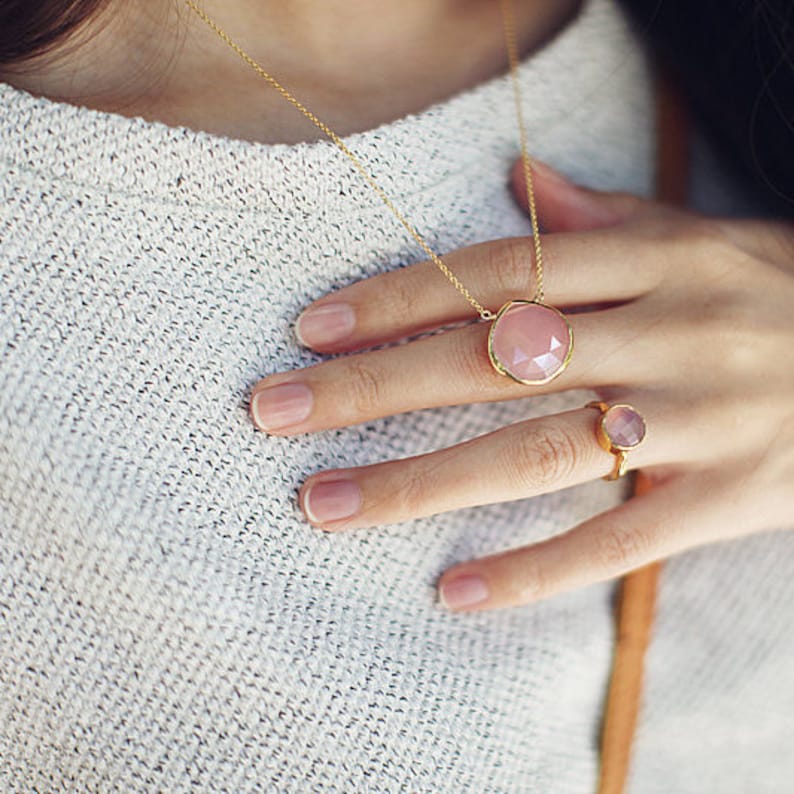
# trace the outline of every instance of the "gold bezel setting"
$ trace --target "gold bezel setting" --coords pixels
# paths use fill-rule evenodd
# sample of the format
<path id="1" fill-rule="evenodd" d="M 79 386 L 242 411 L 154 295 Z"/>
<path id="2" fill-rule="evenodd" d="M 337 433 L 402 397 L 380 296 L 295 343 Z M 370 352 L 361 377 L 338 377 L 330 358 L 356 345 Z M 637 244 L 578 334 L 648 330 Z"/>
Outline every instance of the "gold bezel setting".
<path id="1" fill-rule="evenodd" d="M 627 403 L 617 403 L 610 406 L 602 401 L 590 401 L 586 407 L 596 408 L 601 414 L 596 426 L 596 434 L 601 447 L 616 457 L 615 465 L 612 472 L 603 478 L 607 480 L 614 480 L 624 475 L 626 470 L 628 452 L 636 449 L 643 443 L 647 434 L 647 425 L 643 416 L 631 405 Z M 610 435 L 605 425 L 609 413 L 617 409 L 628 409 L 641 421 L 643 431 L 640 440 L 630 446 L 617 443 Z"/>
<path id="2" fill-rule="evenodd" d="M 488 336 L 488 354 L 492 365 L 500 374 L 505 375 L 517 382 L 527 385 L 540 385 L 550 382 L 561 374 L 567 367 L 573 354 L 574 342 L 573 328 L 565 315 L 557 308 L 537 300 L 513 299 L 507 301 L 499 310 L 491 323 Z M 550 375 L 542 379 L 522 379 L 511 373 L 498 358 L 493 348 L 494 331 L 501 317 L 513 306 L 521 304 L 538 306 L 556 313 L 564 321 L 568 336 L 568 348 L 565 356 L 559 367 Z"/>

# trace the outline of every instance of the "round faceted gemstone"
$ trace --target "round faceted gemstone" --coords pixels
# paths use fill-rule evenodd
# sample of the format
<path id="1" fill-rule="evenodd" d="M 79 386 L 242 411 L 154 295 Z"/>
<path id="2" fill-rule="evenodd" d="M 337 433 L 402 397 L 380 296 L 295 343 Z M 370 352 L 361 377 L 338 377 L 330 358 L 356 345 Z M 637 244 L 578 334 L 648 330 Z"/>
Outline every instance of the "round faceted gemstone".
<path id="1" fill-rule="evenodd" d="M 522 302 L 516 301 L 500 312 L 491 329 L 489 337 L 489 350 L 491 357 L 500 367 L 517 380 L 530 383 L 542 383 L 550 380 L 563 369 L 570 357 L 573 339 L 570 327 L 564 316 L 552 307 L 530 301 Z"/>
<path id="2" fill-rule="evenodd" d="M 616 447 L 623 449 L 630 449 L 637 446 L 644 439 L 646 431 L 645 423 L 641 415 L 632 408 L 625 405 L 617 405 L 609 408 L 602 417 L 602 426 L 611 443 Z"/>

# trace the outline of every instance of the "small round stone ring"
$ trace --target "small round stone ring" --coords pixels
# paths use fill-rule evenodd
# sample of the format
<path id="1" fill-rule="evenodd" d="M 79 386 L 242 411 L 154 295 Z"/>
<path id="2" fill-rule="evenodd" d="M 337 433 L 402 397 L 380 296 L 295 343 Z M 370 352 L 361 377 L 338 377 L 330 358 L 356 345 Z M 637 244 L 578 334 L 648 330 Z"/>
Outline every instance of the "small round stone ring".
<path id="1" fill-rule="evenodd" d="M 607 451 L 615 455 L 616 461 L 612 472 L 602 478 L 606 480 L 615 480 L 625 474 L 628 452 L 639 446 L 645 438 L 646 432 L 646 426 L 643 417 L 631 406 L 627 404 L 617 404 L 610 406 L 601 401 L 590 401 L 586 407 L 599 409 L 601 415 L 596 426 L 596 432 L 600 445 Z"/>

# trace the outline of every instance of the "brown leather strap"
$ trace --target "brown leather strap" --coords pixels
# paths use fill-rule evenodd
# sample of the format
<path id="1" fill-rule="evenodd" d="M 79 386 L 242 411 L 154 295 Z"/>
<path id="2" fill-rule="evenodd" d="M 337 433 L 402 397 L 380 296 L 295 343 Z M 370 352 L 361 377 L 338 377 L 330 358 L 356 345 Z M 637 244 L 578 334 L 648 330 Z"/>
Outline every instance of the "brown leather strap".
<path id="1" fill-rule="evenodd" d="M 631 747 L 641 700 L 644 662 L 645 653 L 651 637 L 655 607 L 657 584 L 663 563 L 657 562 L 632 572 L 621 579 L 616 608 L 617 626 L 617 641 L 606 708 L 602 728 L 599 794 L 623 794 L 630 764 Z M 647 480 L 639 473 L 635 493 L 639 495 L 648 489 Z"/>
<path id="2" fill-rule="evenodd" d="M 632 743 L 641 702 L 645 654 L 651 639 L 655 612 L 657 585 L 664 563 L 660 561 L 636 570 L 621 579 L 616 605 L 617 641 L 601 734 L 599 794 L 623 794 L 629 773 Z M 681 204 L 686 201 L 688 178 L 688 126 L 684 103 L 673 87 L 667 72 L 660 66 L 656 71 L 657 150 L 656 165 L 656 196 L 665 201 Z M 639 471 L 636 476 L 634 494 L 639 497 L 651 487 L 648 479 Z"/>

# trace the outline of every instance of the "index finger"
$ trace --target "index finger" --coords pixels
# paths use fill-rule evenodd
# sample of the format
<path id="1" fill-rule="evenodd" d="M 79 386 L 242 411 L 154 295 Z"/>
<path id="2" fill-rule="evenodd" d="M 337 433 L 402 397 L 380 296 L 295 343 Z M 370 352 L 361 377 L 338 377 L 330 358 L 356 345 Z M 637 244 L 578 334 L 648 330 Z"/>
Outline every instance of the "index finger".
<path id="1" fill-rule="evenodd" d="M 396 340 L 440 326 L 476 318 L 477 314 L 431 259 L 370 277 L 328 294 L 310 304 L 299 316 L 295 329 L 300 343 L 322 352 L 344 352 Z M 643 242 L 636 229 L 628 225 L 610 229 L 548 234 L 543 236 L 546 290 L 546 302 L 558 306 L 571 306 L 636 298 L 654 288 L 661 279 L 662 267 L 657 245 Z M 531 236 L 517 236 L 482 242 L 444 254 L 442 260 L 480 302 L 495 312 L 509 299 L 532 298 L 535 289 L 533 240 Z"/>

